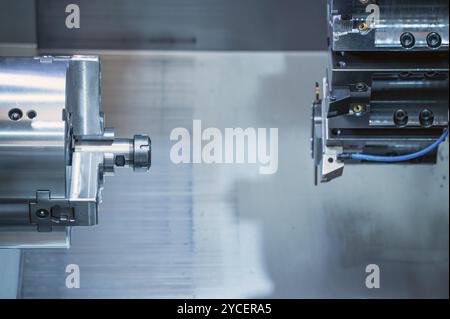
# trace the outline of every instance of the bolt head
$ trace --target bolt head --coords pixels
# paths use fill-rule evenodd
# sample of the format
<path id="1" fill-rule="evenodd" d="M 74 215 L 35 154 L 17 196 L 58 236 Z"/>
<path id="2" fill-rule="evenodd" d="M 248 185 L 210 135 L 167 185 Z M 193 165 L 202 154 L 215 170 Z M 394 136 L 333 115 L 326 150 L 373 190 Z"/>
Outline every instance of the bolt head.
<path id="1" fill-rule="evenodd" d="M 38 218 L 47 218 L 49 216 L 49 212 L 47 210 L 43 209 L 40 209 L 35 212 L 37 213 L 35 213 Z"/>

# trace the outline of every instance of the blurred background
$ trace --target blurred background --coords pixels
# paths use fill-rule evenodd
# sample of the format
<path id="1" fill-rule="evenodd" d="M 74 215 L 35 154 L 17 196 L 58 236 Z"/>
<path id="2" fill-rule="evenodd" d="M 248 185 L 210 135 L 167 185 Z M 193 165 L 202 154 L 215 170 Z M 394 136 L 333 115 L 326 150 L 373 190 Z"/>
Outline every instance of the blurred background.
<path id="1" fill-rule="evenodd" d="M 0 250 L 0 296 L 26 298 L 340 298 L 448 298 L 449 240 L 449 187 L 448 142 L 440 147 L 438 165 L 409 167 L 400 165 L 345 167 L 344 176 L 327 184 L 313 186 L 313 162 L 310 156 L 311 102 L 314 97 L 314 83 L 325 75 L 327 60 L 326 1 L 281 0 L 136 0 L 122 1 L 0 0 L 0 55 L 73 54 L 99 54 L 102 59 L 102 101 L 107 126 L 114 127 L 118 136 L 129 136 L 136 132 L 149 134 L 153 144 L 153 162 L 150 174 L 135 175 L 125 170 L 118 170 L 115 177 L 107 177 L 98 227 L 73 229 L 71 250 Z M 177 127 L 192 128 L 193 119 L 201 119 L 203 127 L 279 128 L 279 169 L 275 175 L 259 175 L 257 165 L 175 165 L 170 160 L 170 132 Z M 81 29 L 65 28 L 65 7 L 70 3 L 79 4 L 81 12 Z M 78 264 L 81 272 L 81 289 L 66 289 L 65 270 L 67 264 Z M 367 264 L 378 264 L 381 270 L 381 288 L 368 290 L 365 285 Z"/>

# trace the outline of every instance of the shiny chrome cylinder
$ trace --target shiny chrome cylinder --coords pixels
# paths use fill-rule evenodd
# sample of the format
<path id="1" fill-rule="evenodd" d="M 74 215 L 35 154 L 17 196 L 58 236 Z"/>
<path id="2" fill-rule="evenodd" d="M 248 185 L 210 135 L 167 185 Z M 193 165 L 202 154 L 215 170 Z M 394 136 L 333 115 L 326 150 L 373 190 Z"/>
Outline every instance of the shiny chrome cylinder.
<path id="1" fill-rule="evenodd" d="M 100 96 L 100 65 L 98 57 L 94 56 L 75 56 L 70 59 L 67 74 L 67 108 L 74 118 L 72 124 L 73 134 L 76 136 L 94 136 L 102 135 L 104 130 L 103 116 L 98 117 L 101 113 Z"/>
<path id="2" fill-rule="evenodd" d="M 150 168 L 151 162 L 151 142 L 148 136 L 135 135 L 133 139 L 121 138 L 106 139 L 80 140 L 75 143 L 75 152 L 97 154 L 102 155 L 104 159 L 103 168 L 105 172 L 113 172 L 115 167 L 131 167 L 135 170 L 140 171 L 146 171 Z"/>
<path id="3" fill-rule="evenodd" d="M 67 62 L 63 60 L 55 60 L 49 61 L 45 58 L 8 58 L 0 60 L 0 184 L 0 198 L 5 198 L 21 200 L 36 198 L 36 190 L 42 189 L 49 190 L 53 197 L 64 198 L 66 191 L 66 167 L 67 147 L 66 134 L 67 124 L 64 118 Z"/>
<path id="4" fill-rule="evenodd" d="M 97 153 L 104 156 L 104 160 L 103 167 L 106 172 L 112 172 L 115 166 L 121 167 L 133 165 L 133 145 L 132 140 L 128 139 L 120 138 L 109 140 L 84 140 L 76 142 L 75 147 L 76 152 L 96 154 Z"/>

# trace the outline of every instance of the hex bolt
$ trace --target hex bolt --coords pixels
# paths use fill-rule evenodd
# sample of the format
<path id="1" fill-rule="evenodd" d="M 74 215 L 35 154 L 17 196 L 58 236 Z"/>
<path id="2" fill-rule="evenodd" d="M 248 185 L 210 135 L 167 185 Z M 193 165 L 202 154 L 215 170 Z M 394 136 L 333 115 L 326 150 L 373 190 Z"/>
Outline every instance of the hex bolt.
<path id="1" fill-rule="evenodd" d="M 413 34 L 409 32 L 404 32 L 400 37 L 401 46 L 407 49 L 412 48 L 415 44 L 415 38 Z"/>
<path id="2" fill-rule="evenodd" d="M 420 124 L 424 127 L 429 127 L 433 125 L 434 120 L 434 116 L 433 112 L 429 109 L 425 109 L 420 112 L 419 117 Z"/>
<path id="3" fill-rule="evenodd" d="M 434 49 L 440 47 L 442 42 L 441 36 L 437 33 L 436 32 L 432 32 L 428 34 L 426 40 L 429 47 Z"/>
<path id="4" fill-rule="evenodd" d="M 37 217 L 43 219 L 48 217 L 49 216 L 49 212 L 47 210 L 43 209 L 38 209 L 40 210 L 37 210 L 35 214 L 36 214 Z"/>
<path id="5" fill-rule="evenodd" d="M 394 113 L 393 119 L 395 124 L 398 126 L 406 126 L 408 122 L 408 114 L 405 110 L 401 109 L 397 109 Z"/>

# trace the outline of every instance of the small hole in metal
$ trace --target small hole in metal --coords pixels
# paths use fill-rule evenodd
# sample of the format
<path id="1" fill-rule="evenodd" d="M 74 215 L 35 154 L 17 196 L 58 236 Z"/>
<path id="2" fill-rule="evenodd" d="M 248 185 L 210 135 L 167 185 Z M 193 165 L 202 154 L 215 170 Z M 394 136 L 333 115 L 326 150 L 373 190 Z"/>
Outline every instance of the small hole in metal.
<path id="1" fill-rule="evenodd" d="M 29 119 L 33 119 L 36 118 L 37 114 L 36 111 L 32 110 L 31 110 L 27 112 L 27 116 Z"/>

